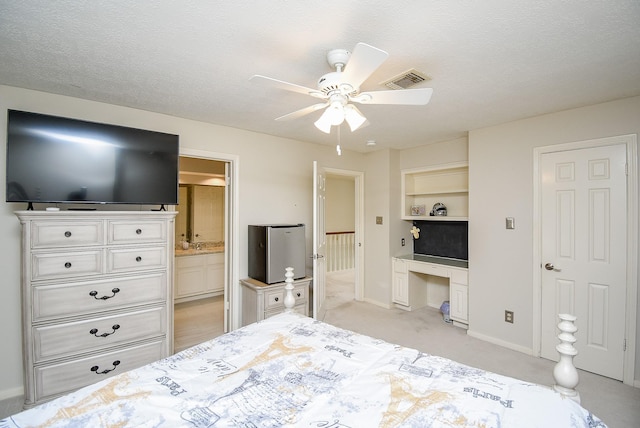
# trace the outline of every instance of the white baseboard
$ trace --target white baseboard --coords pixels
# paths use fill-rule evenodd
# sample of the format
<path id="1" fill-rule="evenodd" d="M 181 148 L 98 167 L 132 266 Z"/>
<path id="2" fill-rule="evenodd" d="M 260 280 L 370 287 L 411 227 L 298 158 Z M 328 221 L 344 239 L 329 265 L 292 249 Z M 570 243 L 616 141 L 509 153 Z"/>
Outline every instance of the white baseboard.
<path id="1" fill-rule="evenodd" d="M 2 390 L 0 390 L 0 401 L 8 399 L 17 397 L 22 396 L 24 395 L 24 391 L 23 387 L 15 387 L 17 388 L 13 388 Z"/>
<path id="2" fill-rule="evenodd" d="M 363 301 L 367 303 L 373 304 L 373 305 L 387 309 L 391 309 L 392 307 L 391 305 L 382 303 L 378 301 L 365 298 Z"/>
<path id="3" fill-rule="evenodd" d="M 470 329 L 466 331 L 468 335 L 487 342 L 491 343 L 513 350 L 529 355 L 534 356 L 533 349 L 508 342 L 489 336 L 481 334 Z"/>

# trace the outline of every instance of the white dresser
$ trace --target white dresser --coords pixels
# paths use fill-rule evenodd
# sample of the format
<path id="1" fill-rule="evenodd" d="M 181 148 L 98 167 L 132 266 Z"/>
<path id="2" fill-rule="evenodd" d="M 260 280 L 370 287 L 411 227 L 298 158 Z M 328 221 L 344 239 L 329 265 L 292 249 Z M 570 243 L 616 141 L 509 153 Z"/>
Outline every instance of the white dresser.
<path id="1" fill-rule="evenodd" d="M 173 295 L 174 219 L 176 212 L 108 211 L 18 211 L 17 215 L 22 225 L 22 293 L 25 406 L 29 407 L 108 377 L 143 365 L 172 354 L 173 342 Z"/>

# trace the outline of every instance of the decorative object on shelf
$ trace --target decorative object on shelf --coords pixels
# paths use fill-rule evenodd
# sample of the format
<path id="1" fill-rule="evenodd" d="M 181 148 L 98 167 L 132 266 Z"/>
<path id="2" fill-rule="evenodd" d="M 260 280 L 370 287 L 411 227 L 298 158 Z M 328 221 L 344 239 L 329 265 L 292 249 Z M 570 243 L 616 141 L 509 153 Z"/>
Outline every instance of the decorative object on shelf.
<path id="1" fill-rule="evenodd" d="M 447 216 L 447 210 L 446 206 L 442 203 L 438 202 L 434 204 L 430 213 L 430 216 Z"/>
<path id="2" fill-rule="evenodd" d="M 576 317 L 569 314 L 559 314 L 560 321 L 558 325 L 559 332 L 558 339 L 562 342 L 555 347 L 559 354 L 559 361 L 555 366 L 553 372 L 553 376 L 556 383 L 552 388 L 556 391 L 580 404 L 580 395 L 575 389 L 579 382 L 579 375 L 577 370 L 573 364 L 573 359 L 578 353 L 576 349 L 573 345 L 577 340 L 574 334 L 578 329 L 575 325 Z"/>
<path id="3" fill-rule="evenodd" d="M 420 229 L 415 226 L 414 225 L 410 231 L 413 236 L 414 239 L 419 239 L 420 234 L 419 236 Z"/>
<path id="4" fill-rule="evenodd" d="M 426 206 L 424 205 L 412 205 L 411 208 L 411 215 L 416 216 L 424 216 L 426 213 Z"/>

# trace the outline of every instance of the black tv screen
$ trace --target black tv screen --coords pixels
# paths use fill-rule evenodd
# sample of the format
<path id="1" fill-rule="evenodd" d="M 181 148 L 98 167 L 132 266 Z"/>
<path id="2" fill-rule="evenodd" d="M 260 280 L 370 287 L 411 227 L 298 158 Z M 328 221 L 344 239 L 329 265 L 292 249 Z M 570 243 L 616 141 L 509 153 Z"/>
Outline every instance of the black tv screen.
<path id="1" fill-rule="evenodd" d="M 122 204 L 174 205 L 178 203 L 178 177 L 179 139 L 177 135 L 14 110 L 8 110 L 6 184 L 6 202 Z"/>

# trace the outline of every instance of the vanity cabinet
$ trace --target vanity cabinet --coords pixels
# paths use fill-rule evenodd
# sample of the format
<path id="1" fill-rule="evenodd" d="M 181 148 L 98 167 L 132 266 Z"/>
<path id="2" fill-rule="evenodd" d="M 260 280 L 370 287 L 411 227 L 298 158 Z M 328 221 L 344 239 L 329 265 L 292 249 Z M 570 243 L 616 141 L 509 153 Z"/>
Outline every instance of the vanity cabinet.
<path id="1" fill-rule="evenodd" d="M 396 257 L 392 258 L 393 279 L 392 284 L 392 301 L 397 308 L 409 311 L 427 306 L 439 309 L 441 304 L 445 299 L 450 301 L 450 317 L 458 327 L 468 328 L 468 268 L 438 263 L 436 257 L 415 255 L 405 257 Z"/>
<path id="2" fill-rule="evenodd" d="M 224 293 L 224 252 L 213 253 L 183 256 L 176 257 L 176 272 L 175 295 L 175 302 L 178 303 L 196 299 L 220 295 Z"/>
<path id="3" fill-rule="evenodd" d="M 170 355 L 173 347 L 172 314 L 174 227 L 175 212 L 45 211 L 18 211 L 17 215 L 22 226 L 22 300 L 25 406 L 30 407 L 79 388 Z"/>
<path id="4" fill-rule="evenodd" d="M 286 295 L 285 282 L 271 284 L 267 284 L 252 278 L 241 279 L 242 303 L 242 325 L 244 326 L 284 312 L 285 308 L 284 303 L 284 299 Z M 294 280 L 292 284 L 294 288 L 292 292 L 295 300 L 293 311 L 309 317 L 309 288 L 312 278 L 306 276 L 305 278 Z"/>
<path id="5" fill-rule="evenodd" d="M 407 169 L 401 171 L 401 187 L 402 207 L 401 218 L 405 220 L 446 220 L 451 221 L 468 219 L 468 162 L 462 162 L 435 166 L 426 168 Z M 442 202 L 447 208 L 447 216 L 429 216 L 430 212 L 434 204 Z"/>

